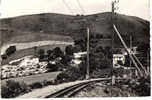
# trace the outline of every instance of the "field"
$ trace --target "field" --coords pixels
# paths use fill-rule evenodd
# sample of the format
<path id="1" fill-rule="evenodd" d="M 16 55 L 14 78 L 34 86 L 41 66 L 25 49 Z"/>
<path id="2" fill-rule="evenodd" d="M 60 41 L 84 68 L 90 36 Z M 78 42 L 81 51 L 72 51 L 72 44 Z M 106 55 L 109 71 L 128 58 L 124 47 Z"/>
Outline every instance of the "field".
<path id="1" fill-rule="evenodd" d="M 46 80 L 50 81 L 55 79 L 56 77 L 60 72 L 58 71 L 59 72 L 54 72 L 39 74 L 30 76 L 22 77 L 14 78 L 6 79 L 1 81 L 1 84 L 4 85 L 7 80 L 13 80 L 18 82 L 22 82 L 22 81 L 29 85 L 30 84 L 37 82 L 41 82 L 45 80 Z"/>
<path id="2" fill-rule="evenodd" d="M 18 46 L 18 49 L 14 54 L 10 55 L 7 59 L 2 61 L 2 65 L 8 64 L 10 61 L 22 58 L 22 57 L 30 55 L 35 55 L 35 51 L 34 46 L 37 46 L 39 43 L 39 47 L 38 45 L 37 50 L 42 49 L 46 50 L 44 51 L 51 50 L 52 50 L 56 47 L 60 47 L 63 52 L 65 48 L 67 45 L 73 44 L 73 42 L 63 42 L 59 41 L 62 43 L 57 42 L 59 43 L 47 45 L 49 44 L 49 40 L 47 43 L 44 42 L 46 45 L 43 44 L 43 45 L 38 42 L 38 43 L 34 45 L 34 42 L 33 44 L 31 43 L 27 44 L 29 43 L 26 43 L 26 49 L 23 49 L 23 47 L 25 44 L 24 42 L 24 45 L 22 45 Z M 27 45 L 31 44 L 30 45 L 30 46 Z"/>

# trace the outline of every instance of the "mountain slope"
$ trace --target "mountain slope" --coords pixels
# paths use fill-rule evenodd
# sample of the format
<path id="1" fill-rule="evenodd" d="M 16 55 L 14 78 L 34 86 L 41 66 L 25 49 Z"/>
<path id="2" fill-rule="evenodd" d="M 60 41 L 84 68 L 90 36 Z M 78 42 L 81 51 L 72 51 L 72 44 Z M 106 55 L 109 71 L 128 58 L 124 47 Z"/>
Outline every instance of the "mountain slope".
<path id="1" fill-rule="evenodd" d="M 83 30 L 82 32 L 82 27 L 84 27 L 88 24 L 90 28 L 91 34 L 102 34 L 106 36 L 111 36 L 111 34 L 115 32 L 114 31 L 112 27 L 111 14 L 110 12 L 105 12 L 107 13 L 93 14 L 95 15 L 79 16 L 80 15 L 75 16 L 58 14 L 50 13 L 22 16 L 13 18 L 3 19 L 0 20 L 1 24 L 0 32 L 1 40 L 2 43 L 26 42 L 33 41 L 49 40 L 54 39 L 58 40 L 62 39 L 64 41 L 70 40 L 69 36 L 73 38 L 74 40 L 79 38 L 83 38 L 87 35 L 86 34 Z M 142 42 L 149 43 L 150 38 L 150 34 L 149 30 L 150 30 L 149 26 L 149 22 L 145 20 L 133 16 L 129 16 L 118 14 L 117 14 L 116 18 L 117 22 L 116 25 L 121 33 L 124 35 L 128 34 L 132 34 L 135 38 L 136 41 Z M 87 19 L 87 23 L 84 25 L 84 18 Z M 55 34 L 58 38 L 54 38 Z"/>

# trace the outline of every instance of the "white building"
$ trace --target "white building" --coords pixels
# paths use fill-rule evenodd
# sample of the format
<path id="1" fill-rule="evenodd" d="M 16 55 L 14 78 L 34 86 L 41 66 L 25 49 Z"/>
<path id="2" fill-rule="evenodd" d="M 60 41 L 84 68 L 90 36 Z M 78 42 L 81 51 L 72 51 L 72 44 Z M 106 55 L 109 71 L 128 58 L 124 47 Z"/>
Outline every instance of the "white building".
<path id="1" fill-rule="evenodd" d="M 125 55 L 121 54 L 113 54 L 113 65 L 118 64 L 118 61 L 121 61 L 124 65 L 125 61 Z"/>
<path id="2" fill-rule="evenodd" d="M 88 53 L 86 52 L 77 52 L 79 53 L 74 53 L 74 58 L 80 58 L 86 55 Z"/>
<path id="3" fill-rule="evenodd" d="M 79 53 L 74 53 L 74 59 L 72 59 L 71 64 L 71 65 L 76 67 L 77 66 L 80 64 L 81 64 L 82 60 L 80 58 L 84 57 L 87 53 L 88 52 L 77 52 Z"/>

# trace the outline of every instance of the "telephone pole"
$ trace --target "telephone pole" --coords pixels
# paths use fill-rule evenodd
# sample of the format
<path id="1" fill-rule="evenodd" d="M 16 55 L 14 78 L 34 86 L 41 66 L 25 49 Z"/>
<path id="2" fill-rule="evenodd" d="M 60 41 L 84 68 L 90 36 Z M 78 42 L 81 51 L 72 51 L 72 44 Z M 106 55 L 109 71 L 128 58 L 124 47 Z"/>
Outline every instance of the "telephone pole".
<path id="1" fill-rule="evenodd" d="M 90 42 L 89 44 L 90 36 L 89 38 L 90 34 L 89 31 L 89 27 L 87 27 L 87 62 L 86 75 L 86 79 L 89 79 L 90 74 L 90 70 L 89 66 L 90 68 L 89 63 L 89 46 Z"/>
<path id="2" fill-rule="evenodd" d="M 133 49 L 132 46 L 132 36 L 130 34 L 130 53 L 134 52 L 131 50 Z M 132 64 L 132 63 L 131 59 L 130 62 L 130 68 Z"/>
<path id="3" fill-rule="evenodd" d="M 119 2 L 119 0 L 115 0 L 113 1 L 112 2 L 112 7 L 111 5 L 112 9 L 111 8 L 112 12 L 111 17 L 112 21 L 112 25 L 115 24 L 115 19 L 116 21 L 115 17 L 116 11 L 118 8 L 118 6 L 117 8 L 115 4 Z M 111 43 L 112 47 L 112 63 L 111 74 L 112 72 L 111 81 L 112 81 L 111 85 L 114 85 L 115 83 L 115 77 L 113 73 L 113 66 L 114 68 L 113 61 L 113 53 L 114 45 L 113 47 L 114 43 L 114 33 L 112 33 L 112 45 Z"/>

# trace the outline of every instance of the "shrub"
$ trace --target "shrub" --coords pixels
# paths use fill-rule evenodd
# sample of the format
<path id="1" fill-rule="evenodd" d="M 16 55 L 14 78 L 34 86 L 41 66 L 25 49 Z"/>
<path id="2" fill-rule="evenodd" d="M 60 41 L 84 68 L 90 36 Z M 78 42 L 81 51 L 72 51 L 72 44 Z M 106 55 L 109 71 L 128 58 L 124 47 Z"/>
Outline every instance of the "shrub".
<path id="1" fill-rule="evenodd" d="M 33 83 L 29 85 L 31 88 L 32 89 L 42 88 L 43 87 L 43 83 L 41 82 L 36 82 L 34 83 Z"/>
<path id="2" fill-rule="evenodd" d="M 51 81 L 45 80 L 41 82 L 36 82 L 29 85 L 27 85 L 23 82 L 18 82 L 11 80 L 7 80 L 5 85 L 2 85 L 1 89 L 2 93 L 1 91 L 2 98 L 13 98 L 23 94 L 26 93 L 30 92 L 32 89 L 42 88 L 42 87 L 50 85 L 54 85 L 55 84 L 54 81 Z"/>
<path id="3" fill-rule="evenodd" d="M 58 75 L 57 76 L 55 80 L 56 84 L 62 83 L 65 82 L 69 82 L 77 80 L 83 78 L 83 76 L 80 69 L 75 67 L 70 67 L 70 68 L 65 71 L 64 71 Z"/>
<path id="4" fill-rule="evenodd" d="M 66 55 L 62 57 L 61 63 L 64 65 L 68 65 L 68 63 L 72 60 L 72 56 Z"/>
<path id="5" fill-rule="evenodd" d="M 56 59 L 58 57 L 63 57 L 64 54 L 60 48 L 61 47 L 57 47 L 53 49 L 53 53 Z"/>
<path id="6" fill-rule="evenodd" d="M 101 78 L 110 77 L 111 75 L 111 69 L 110 68 L 107 68 L 103 69 L 98 69 L 93 71 L 90 76 L 92 78 Z"/>
<path id="7" fill-rule="evenodd" d="M 57 71 L 58 70 L 58 66 L 57 65 L 48 63 L 46 67 L 48 69 L 48 73 L 49 72 Z"/>
<path id="8" fill-rule="evenodd" d="M 73 55 L 74 50 L 73 52 L 73 46 L 72 45 L 68 45 L 67 47 L 66 45 L 65 51 L 66 55 Z"/>
<path id="9" fill-rule="evenodd" d="M 42 82 L 43 86 L 54 85 L 54 82 L 52 81 L 45 80 Z"/>
<path id="10" fill-rule="evenodd" d="M 11 54 L 15 53 L 16 49 L 16 46 L 10 46 L 6 51 L 6 55 L 10 56 Z"/>
<path id="11" fill-rule="evenodd" d="M 7 55 L 6 54 L 2 54 L 4 55 L 1 55 L 2 60 L 3 60 L 7 59 Z"/>
<path id="12" fill-rule="evenodd" d="M 150 77 L 146 78 L 147 79 L 143 78 L 142 78 L 138 80 L 138 84 L 134 83 L 134 85 L 130 84 L 130 85 L 134 91 L 135 91 L 136 95 L 141 96 L 150 96 L 151 92 L 149 91 L 151 90 L 150 87 L 151 86 L 150 83 Z"/>
<path id="13" fill-rule="evenodd" d="M 45 50 L 43 49 L 39 49 L 38 52 L 38 56 L 40 61 L 43 61 L 45 57 Z"/>
<path id="14" fill-rule="evenodd" d="M 2 98 L 12 98 L 17 96 L 23 93 L 26 93 L 30 91 L 31 89 L 23 82 L 20 83 L 12 80 L 8 80 L 7 82 L 6 80 L 6 85 L 2 85 L 2 90 L 1 88 L 2 93 L 1 91 Z"/>
<path id="15" fill-rule="evenodd" d="M 52 56 L 50 55 L 54 52 L 51 50 L 47 50 L 47 55 L 50 56 Z"/>

